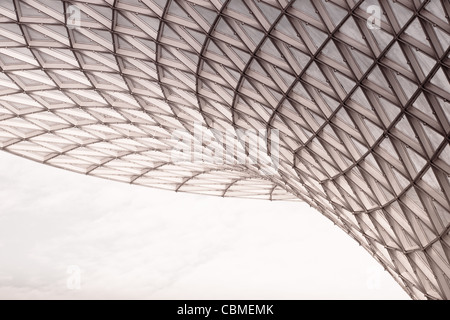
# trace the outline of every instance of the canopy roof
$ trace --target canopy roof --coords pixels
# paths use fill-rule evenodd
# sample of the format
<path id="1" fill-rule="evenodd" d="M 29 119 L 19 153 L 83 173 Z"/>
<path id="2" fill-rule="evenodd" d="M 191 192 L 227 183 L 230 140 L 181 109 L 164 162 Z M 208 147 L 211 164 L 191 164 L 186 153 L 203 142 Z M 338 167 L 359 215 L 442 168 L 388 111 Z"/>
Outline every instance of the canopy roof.
<path id="1" fill-rule="evenodd" d="M 352 236 L 379 260 L 413 298 L 450 298 L 450 238 L 449 234 L 450 210 L 450 81 L 450 3 L 446 0 L 369 0 L 189 0 L 86 0 L 82 1 L 14 0 L 0 3 L 0 149 L 50 165 L 99 177 L 147 186 L 212 195 L 282 200 L 302 200 L 312 205 Z M 239 140 L 239 131 L 265 132 L 266 154 L 270 156 L 269 145 L 277 144 L 276 171 L 268 174 L 252 161 L 248 144 L 236 147 L 234 157 L 248 159 L 243 162 L 223 161 L 205 155 L 194 161 L 174 161 L 173 152 L 180 144 L 173 134 L 180 132 L 196 140 L 196 129 L 217 140 L 192 151 L 203 155 L 223 147 L 217 133 L 226 133 Z M 276 129 L 277 139 L 271 139 Z"/>

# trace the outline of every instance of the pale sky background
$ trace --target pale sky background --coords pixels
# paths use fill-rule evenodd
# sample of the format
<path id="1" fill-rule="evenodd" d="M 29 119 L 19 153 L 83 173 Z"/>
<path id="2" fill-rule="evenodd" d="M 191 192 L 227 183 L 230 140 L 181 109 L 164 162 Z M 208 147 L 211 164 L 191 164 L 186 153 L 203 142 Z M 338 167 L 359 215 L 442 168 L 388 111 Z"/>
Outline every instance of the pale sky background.
<path id="1" fill-rule="evenodd" d="M 0 299 L 410 299 L 400 287 L 363 248 L 328 220 L 304 203 L 238 199 L 193 195 L 130 185 L 82 175 L 43 165 L 0 151 Z M 69 277 L 68 268 L 74 264 L 81 270 L 81 289 L 68 289 L 67 282 Z"/>

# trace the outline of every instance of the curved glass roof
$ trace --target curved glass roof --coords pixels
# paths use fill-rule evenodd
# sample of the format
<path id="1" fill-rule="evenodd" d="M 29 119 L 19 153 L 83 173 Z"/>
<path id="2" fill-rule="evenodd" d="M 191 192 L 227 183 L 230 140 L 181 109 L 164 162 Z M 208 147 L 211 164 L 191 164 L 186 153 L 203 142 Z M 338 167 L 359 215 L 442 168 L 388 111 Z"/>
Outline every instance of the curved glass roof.
<path id="1" fill-rule="evenodd" d="M 445 0 L 317 0 L 95 0 L 73 1 L 15 0 L 0 2 L 0 149 L 53 166 L 112 180 L 173 190 L 223 196 L 305 201 L 334 222 L 374 255 L 413 298 L 450 299 L 450 137 L 450 3 Z M 270 161 L 264 165 L 254 161 L 250 140 L 242 140 L 242 132 L 258 133 L 263 143 L 263 151 Z M 181 148 L 193 156 L 188 159 L 174 159 L 174 151 Z M 225 139 L 239 141 L 227 159 Z"/>

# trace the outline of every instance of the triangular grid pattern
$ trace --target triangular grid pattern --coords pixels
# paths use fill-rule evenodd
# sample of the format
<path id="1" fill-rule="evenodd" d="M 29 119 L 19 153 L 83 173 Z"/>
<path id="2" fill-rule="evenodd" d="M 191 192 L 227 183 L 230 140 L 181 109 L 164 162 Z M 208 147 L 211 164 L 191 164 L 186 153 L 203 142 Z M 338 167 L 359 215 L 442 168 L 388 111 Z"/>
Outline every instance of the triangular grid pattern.
<path id="1" fill-rule="evenodd" d="M 413 299 L 450 299 L 450 32 L 450 3 L 446 0 L 317 0 L 93 0 L 75 1 L 14 0 L 0 2 L 0 149 L 50 165 L 86 174 L 135 184 L 210 195 L 305 201 L 325 215 L 367 249 L 391 274 Z M 175 163 L 170 158 L 174 148 L 173 133 L 179 129 L 195 136 L 194 123 L 202 123 L 205 135 L 215 131 L 236 133 L 241 129 L 279 129 L 280 163 L 276 174 L 265 175 L 255 166 L 244 164 L 213 164 L 207 161 Z M 382 12 L 380 29 L 368 29 L 368 6 L 378 6 Z M 68 26 L 70 5 L 80 9 L 80 27 Z M 248 158 L 248 151 L 239 147 L 240 157 Z"/>

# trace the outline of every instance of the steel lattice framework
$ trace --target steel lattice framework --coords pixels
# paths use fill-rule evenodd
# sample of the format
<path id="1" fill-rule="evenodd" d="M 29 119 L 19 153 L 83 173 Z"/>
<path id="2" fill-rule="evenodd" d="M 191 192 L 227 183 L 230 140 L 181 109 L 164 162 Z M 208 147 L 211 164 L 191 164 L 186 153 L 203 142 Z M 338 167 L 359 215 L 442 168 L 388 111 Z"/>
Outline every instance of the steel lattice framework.
<path id="1" fill-rule="evenodd" d="M 450 148 L 449 144 L 450 124 L 450 2 L 446 0 L 316 0 L 85 0 L 81 1 L 1 0 L 0 8 L 0 149 L 50 165 L 90 175 L 142 185 L 196 193 L 281 200 L 302 200 L 313 206 L 356 240 L 383 265 L 413 299 L 450 299 Z M 254 166 L 238 164 L 216 164 L 209 162 L 173 163 L 169 154 L 174 147 L 173 132 L 182 129 L 193 135 L 194 123 L 203 123 L 205 130 L 276 129 L 280 131 L 280 164 L 276 174 L 265 176 Z M 382 11 L 380 29 L 368 28 L 369 6 L 378 6 Z M 68 24 L 73 8 L 79 10 L 79 26 Z"/>

